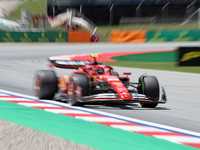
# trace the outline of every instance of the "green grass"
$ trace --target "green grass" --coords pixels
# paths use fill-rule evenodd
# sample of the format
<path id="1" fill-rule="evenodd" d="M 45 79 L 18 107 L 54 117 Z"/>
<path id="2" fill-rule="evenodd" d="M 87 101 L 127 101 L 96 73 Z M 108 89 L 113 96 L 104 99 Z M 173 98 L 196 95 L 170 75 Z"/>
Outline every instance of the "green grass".
<path id="1" fill-rule="evenodd" d="M 117 62 L 107 62 L 103 64 L 114 66 L 118 66 L 135 68 L 150 69 L 161 70 L 172 71 L 185 72 L 196 73 L 200 73 L 200 67 L 196 67 L 190 66 L 186 67 L 180 66 L 179 67 L 177 61 L 178 51 L 174 50 L 176 51 L 161 52 L 151 53 L 140 54 L 128 55 L 113 57 L 111 58 L 117 60 Z"/>
<path id="2" fill-rule="evenodd" d="M 46 4 L 45 0 L 42 0 L 38 1 L 28 1 L 24 2 L 13 12 L 9 15 L 9 19 L 19 19 L 21 16 L 21 10 L 24 9 L 30 11 L 32 15 L 40 14 L 46 16 Z"/>
<path id="3" fill-rule="evenodd" d="M 116 62 L 102 62 L 106 65 L 116 66 L 127 67 L 133 68 L 150 69 L 158 70 L 175 71 L 181 72 L 196 73 L 200 73 L 200 67 L 195 67 L 191 66 L 185 67 L 179 67 L 176 62 L 161 62 L 157 63 L 153 62 L 141 62 L 125 61 L 118 61 Z"/>
<path id="4" fill-rule="evenodd" d="M 33 1 L 29 1 L 31 0 L 27 1 L 26 1 L 22 3 L 19 7 L 8 16 L 8 19 L 15 20 L 20 20 L 21 16 L 21 10 L 24 10 L 22 9 L 29 11 L 30 11 L 31 15 L 31 16 L 38 15 L 46 16 L 46 2 L 45 0 Z M 39 20 L 39 24 L 41 28 L 44 27 L 42 26 L 43 22 L 42 20 Z M 31 17 L 30 24 L 31 22 L 31 29 L 33 26 L 33 22 Z"/>
<path id="5" fill-rule="evenodd" d="M 178 52 L 176 51 L 171 51 L 167 52 L 163 52 L 151 53 L 137 54 L 129 55 L 121 56 L 113 57 L 111 58 L 119 61 L 127 61 L 144 62 L 173 62 L 177 61 Z"/>

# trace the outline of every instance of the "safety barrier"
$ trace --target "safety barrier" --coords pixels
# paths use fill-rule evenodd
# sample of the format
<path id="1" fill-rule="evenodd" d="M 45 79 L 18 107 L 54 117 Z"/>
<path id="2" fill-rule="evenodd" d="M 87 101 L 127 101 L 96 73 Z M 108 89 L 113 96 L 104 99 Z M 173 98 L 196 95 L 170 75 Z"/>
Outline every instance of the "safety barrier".
<path id="1" fill-rule="evenodd" d="M 153 42 L 175 42 L 194 41 L 200 41 L 200 30 L 168 30 L 154 31 L 136 30 L 129 31 L 123 30 L 120 31 L 116 30 L 111 33 L 110 40 L 111 43 L 134 43 Z"/>
<path id="2" fill-rule="evenodd" d="M 13 32 L 0 31 L 0 42 L 68 42 L 68 32 Z"/>
<path id="3" fill-rule="evenodd" d="M 142 43 L 146 41 L 146 32 L 148 31 L 144 30 L 134 30 L 132 31 L 113 31 L 111 34 L 110 42 L 113 43 L 121 43 L 125 42 L 130 43 Z"/>
<path id="4" fill-rule="evenodd" d="M 175 42 L 192 41 L 200 41 L 200 31 L 198 30 L 165 30 L 163 31 L 148 31 L 147 34 L 147 42 Z"/>
<path id="5" fill-rule="evenodd" d="M 84 31 L 68 31 L 69 37 L 68 43 L 69 41 L 69 43 L 76 42 L 90 42 L 90 32 Z"/>
<path id="6" fill-rule="evenodd" d="M 90 42 L 90 32 L 84 31 L 78 31 L 60 32 L 53 31 L 43 32 L 21 32 L 7 31 L 9 32 L 4 31 L 0 31 L 0 42 Z"/>
<path id="7" fill-rule="evenodd" d="M 179 47 L 178 52 L 178 65 L 181 66 L 200 66 L 200 47 Z"/>
<path id="8" fill-rule="evenodd" d="M 128 31 L 124 30 L 118 31 L 119 30 L 111 32 L 110 41 L 112 43 L 133 43 L 154 42 L 173 42 L 196 41 L 200 41 L 200 30 L 168 30 L 156 31 L 136 30 Z M 90 42 L 90 32 L 84 31 L 79 31 L 59 32 L 55 31 L 41 32 L 28 32 L 16 31 L 18 32 L 12 31 L 0 31 L 0 42 Z"/>

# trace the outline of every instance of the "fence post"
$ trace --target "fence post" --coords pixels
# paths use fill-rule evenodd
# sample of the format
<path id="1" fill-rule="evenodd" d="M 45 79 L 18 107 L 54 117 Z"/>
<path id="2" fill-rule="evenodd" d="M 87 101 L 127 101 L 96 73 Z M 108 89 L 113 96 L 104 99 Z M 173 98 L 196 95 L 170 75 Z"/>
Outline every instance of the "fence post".
<path id="1" fill-rule="evenodd" d="M 198 29 L 200 29 L 200 8 L 198 8 Z"/>
<path id="2" fill-rule="evenodd" d="M 110 13 L 110 18 L 109 25 L 112 25 L 113 23 L 113 10 L 114 4 L 112 4 L 109 11 Z"/>
<path id="3" fill-rule="evenodd" d="M 164 23 L 168 18 L 168 6 L 170 2 L 166 3 L 162 8 L 162 23 Z"/>
<path id="4" fill-rule="evenodd" d="M 48 0 L 46 0 L 46 24 L 44 25 L 46 29 L 47 32 L 48 30 Z M 45 22 L 45 21 L 44 20 L 44 22 Z"/>
<path id="5" fill-rule="evenodd" d="M 142 2 L 137 6 L 136 11 L 136 17 L 141 17 L 141 8 Z"/>

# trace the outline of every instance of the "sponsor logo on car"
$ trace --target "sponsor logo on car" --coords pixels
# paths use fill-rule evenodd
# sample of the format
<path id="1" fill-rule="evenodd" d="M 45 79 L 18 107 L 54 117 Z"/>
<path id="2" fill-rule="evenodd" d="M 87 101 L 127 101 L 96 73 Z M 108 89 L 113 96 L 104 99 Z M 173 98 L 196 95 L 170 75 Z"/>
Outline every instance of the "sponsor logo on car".
<path id="1" fill-rule="evenodd" d="M 116 77 L 109 77 L 107 81 L 118 81 L 120 80 Z"/>
<path id="2" fill-rule="evenodd" d="M 133 98 L 142 99 L 147 99 L 145 95 L 139 94 L 133 94 Z"/>
<path id="3" fill-rule="evenodd" d="M 127 92 L 127 89 L 124 87 L 117 87 L 117 90 L 120 92 Z"/>
<path id="4" fill-rule="evenodd" d="M 110 93 L 106 93 L 108 94 L 97 94 L 99 95 L 94 98 L 118 98 L 118 95 L 116 94 Z"/>

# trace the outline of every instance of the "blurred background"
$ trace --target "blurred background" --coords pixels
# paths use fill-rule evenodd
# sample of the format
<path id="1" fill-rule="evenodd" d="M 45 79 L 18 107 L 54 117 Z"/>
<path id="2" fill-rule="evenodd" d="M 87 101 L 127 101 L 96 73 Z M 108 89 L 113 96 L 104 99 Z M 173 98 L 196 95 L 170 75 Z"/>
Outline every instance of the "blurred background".
<path id="1" fill-rule="evenodd" d="M 115 25 L 127 23 L 147 23 L 151 22 L 158 23 L 170 23 L 181 22 L 190 16 L 199 8 L 200 4 L 200 0 L 48 0 L 48 15 L 55 16 L 61 13 L 66 11 L 66 8 L 74 8 L 78 10 L 88 18 L 98 25 L 109 25 L 107 24 Z M 128 18 L 133 16 L 132 20 L 126 21 L 125 18 Z M 137 17 L 137 19 L 133 19 Z"/>
<path id="2" fill-rule="evenodd" d="M 162 30 L 199 29 L 200 25 L 200 13 L 199 9 L 200 5 L 200 0 L 0 0 L 0 17 L 17 22 L 22 29 L 26 30 L 65 31 L 68 29 L 66 24 L 67 23 L 63 22 L 58 26 L 52 28 L 50 24 L 55 17 L 68 11 L 70 11 L 72 16 L 82 18 L 90 24 L 93 31 L 97 26 L 98 30 L 98 42 L 109 42 L 110 34 L 113 30 L 136 30 L 140 29 L 145 30 Z M 4 30 L 9 27 L 4 27 L 0 21 L 0 27 L 4 29 Z M 68 21 L 68 25 L 72 25 Z"/>
<path id="3" fill-rule="evenodd" d="M 79 12 L 78 15 L 82 15 L 92 21 L 98 27 L 99 33 L 99 41 L 109 41 L 109 35 L 112 30 L 119 29 L 127 30 L 142 29 L 150 30 L 177 29 L 199 29 L 198 18 L 198 11 L 200 4 L 200 0 L 48 0 L 48 15 L 55 16 L 61 13 L 66 11 L 67 8 L 72 8 Z"/>

